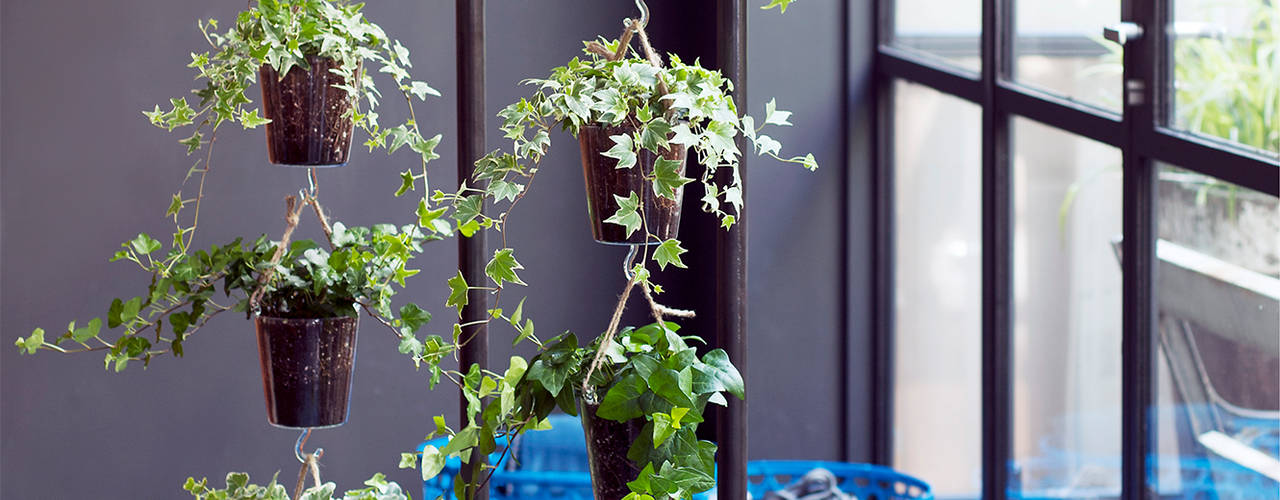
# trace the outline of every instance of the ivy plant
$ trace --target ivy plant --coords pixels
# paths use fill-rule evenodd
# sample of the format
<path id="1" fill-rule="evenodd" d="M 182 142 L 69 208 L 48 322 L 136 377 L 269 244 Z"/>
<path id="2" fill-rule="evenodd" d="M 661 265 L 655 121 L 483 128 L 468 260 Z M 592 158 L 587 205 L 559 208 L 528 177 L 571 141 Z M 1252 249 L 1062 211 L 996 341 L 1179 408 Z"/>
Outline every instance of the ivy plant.
<path id="1" fill-rule="evenodd" d="M 165 215 L 173 217 L 177 232 L 173 233 L 174 258 L 181 258 L 191 246 L 199 219 L 205 177 L 211 167 L 213 146 L 221 126 L 234 121 L 248 130 L 269 122 L 255 106 L 250 90 L 262 65 L 270 65 L 282 77 L 295 67 L 310 69 L 308 57 L 329 58 L 339 62 L 338 72 L 347 84 L 339 86 L 352 99 L 351 118 L 368 136 L 365 144 L 370 151 L 380 148 L 392 153 L 407 146 L 419 155 L 421 170 L 403 175 L 427 185 L 427 163 L 439 156 L 434 152 L 442 136 L 423 137 L 416 120 L 412 102 L 440 94 L 425 82 L 411 78 L 409 52 L 398 40 L 390 39 L 381 27 L 365 18 L 362 12 L 363 4 L 343 0 L 253 0 L 245 11 L 240 12 L 227 30 L 220 32 L 217 19 L 201 20 L 197 24 L 208 46 L 203 52 L 192 52 L 190 64 L 202 86 L 194 90 L 192 103 L 185 97 L 171 98 L 164 109 L 159 105 L 143 113 L 153 124 L 169 131 L 185 129 L 192 134 L 180 140 L 189 155 L 204 151 L 204 156 L 189 169 L 183 184 L 198 176 L 194 195 L 180 191 L 174 195 Z M 393 126 L 382 126 L 377 110 L 383 95 L 368 69 L 373 62 L 393 80 L 395 92 L 402 96 L 408 107 L 408 120 Z M 189 224 L 182 222 L 187 206 L 194 207 Z"/>
<path id="2" fill-rule="evenodd" d="M 430 318 L 424 310 L 411 303 L 394 312 L 389 301 L 405 278 L 418 272 L 405 267 L 424 241 L 452 235 L 450 225 L 426 223 L 423 229 L 386 225 L 349 229 L 337 222 L 331 229 L 316 198 L 315 174 L 296 212 L 291 204 L 293 225 L 304 205 L 312 205 L 325 226 L 331 253 L 312 242 L 296 242 L 276 257 L 274 243 L 262 238 L 247 246 L 241 240 L 199 251 L 194 243 L 214 143 L 220 126 L 231 121 L 250 129 L 268 122 L 252 104 L 249 90 L 263 65 L 270 65 L 282 75 L 296 67 L 309 68 L 308 56 L 336 59 L 347 84 L 341 87 L 352 98 L 352 120 L 369 135 L 366 146 L 394 152 L 407 146 L 419 155 L 422 171 L 401 176 L 427 184 L 426 164 L 435 158 L 440 135 L 424 140 L 413 117 L 413 99 L 439 94 L 424 82 L 411 80 L 408 50 L 361 14 L 363 4 L 340 0 L 258 0 L 238 15 L 227 32 L 218 32 L 218 20 L 199 21 L 198 26 L 210 48 L 192 55 L 190 64 L 203 86 L 194 90 L 195 106 L 183 98 L 170 99 L 170 109 L 144 112 L 153 124 L 170 131 L 191 126 L 193 135 L 181 140 L 189 155 L 204 149 L 204 156 L 187 173 L 183 185 L 198 176 L 196 194 L 175 193 L 165 213 L 176 226 L 168 245 L 144 232 L 123 243 L 111 261 L 130 260 L 151 276 L 145 295 L 112 301 L 105 317 L 71 324 L 56 333 L 37 328 L 16 344 L 28 354 L 43 349 L 65 352 L 106 351 L 106 365 L 120 372 L 133 360 L 147 364 L 154 356 L 166 353 L 181 356 L 185 339 L 215 315 L 228 310 L 250 311 L 250 297 L 261 287 L 260 313 L 290 317 L 354 316 L 361 307 L 404 339 L 401 349 L 432 361 L 443 341 L 424 343 L 411 335 Z M 393 127 L 381 127 L 375 110 L 382 95 L 364 63 L 379 63 L 379 72 L 389 74 L 409 108 L 409 120 Z M 121 331 L 114 337 L 104 334 L 113 328 Z M 216 287 L 221 286 L 224 297 L 215 297 Z"/>
<path id="3" fill-rule="evenodd" d="M 700 358 L 676 333 L 677 325 L 660 320 L 663 314 L 686 315 L 653 301 L 663 288 L 650 280 L 653 266 L 686 268 L 681 256 L 687 251 L 676 238 L 661 240 L 646 229 L 638 192 L 618 200 L 620 207 L 607 221 L 625 227 L 629 235 L 642 230 L 647 242 L 639 263 L 629 264 L 628 283 L 609 330 L 589 344 L 581 346 L 576 335 L 568 332 L 547 341 L 540 339 L 522 298 L 513 309 L 503 305 L 503 293 L 513 285 L 526 285 L 519 272 L 524 269 L 506 238 L 509 219 L 534 182 L 557 129 L 576 135 L 585 124 L 626 125 L 632 132 L 611 136 L 614 146 L 601 154 L 618 160 L 620 168 L 637 168 L 638 152 L 689 148 L 705 169 L 694 178 L 684 177 L 679 166 L 660 161 L 646 178 L 655 195 L 674 200 L 677 188 L 696 181 L 702 188 L 701 208 L 732 229 L 743 206 L 737 138 L 746 137 L 754 153 L 816 170 L 818 164 L 812 155 L 782 157 L 780 142 L 763 133 L 766 125 L 789 126 L 790 114 L 769 101 L 761 121 L 741 114 L 732 96 L 733 84 L 720 73 L 672 56 L 669 66 L 633 51 L 617 40 L 586 43 L 585 55 L 552 70 L 547 78 L 526 80 L 534 93 L 502 109 L 502 135 L 513 142 L 511 152 L 495 151 L 476 161 L 474 175 L 453 192 L 434 191 L 431 200 L 441 208 L 419 205 L 420 227 L 441 224 L 465 238 L 481 231 L 497 231 L 499 245 L 485 268 L 486 283 L 469 283 L 460 272 L 448 281 L 450 293 L 445 305 L 456 308 L 460 318 L 471 290 L 491 292 L 493 306 L 483 320 L 453 324 L 454 348 L 469 341 L 461 335 L 465 328 L 496 323 L 510 325 L 514 344 L 529 341 L 538 349 L 534 358 L 512 357 L 505 369 L 487 370 L 478 365 L 440 372 L 463 391 L 466 419 L 451 428 L 441 414 L 430 437 L 449 436 L 445 447 L 426 446 L 420 454 L 404 453 L 400 465 L 420 468 L 425 479 L 440 473 L 447 457 L 458 457 L 479 473 L 470 458 L 500 451 L 498 442 L 546 425 L 545 417 L 556 408 L 577 415 L 578 400 L 602 404 L 598 416 L 621 421 L 644 420 L 644 429 L 627 456 L 643 471 L 631 482 L 628 500 L 685 499 L 712 486 L 714 444 L 698 441 L 693 433 L 708 403 L 726 404 L 725 393 L 743 397 L 742 379 L 723 351 L 713 350 Z M 634 286 L 642 289 L 658 322 L 650 326 L 615 331 L 625 299 Z M 460 473 L 454 482 L 456 498 L 470 498 L 485 485 L 489 474 L 477 473 L 468 483 Z M 405 179 L 402 192 L 413 184 Z"/>
<path id="4" fill-rule="evenodd" d="M 365 481 L 365 489 L 351 490 L 340 496 L 335 495 L 336 486 L 332 481 L 303 490 L 298 496 L 290 496 L 284 486 L 278 483 L 276 476 L 266 485 L 251 485 L 249 475 L 242 473 L 231 473 L 226 476 L 224 489 L 210 486 L 207 477 L 197 481 L 193 478 L 188 478 L 182 489 L 198 500 L 290 500 L 296 498 L 303 500 L 410 500 L 397 483 L 389 481 L 380 473 Z"/>
<path id="5" fill-rule="evenodd" d="M 121 372 L 132 360 L 148 364 L 153 357 L 166 354 L 182 357 L 186 340 L 214 317 L 226 311 L 253 312 L 253 294 L 259 293 L 258 314 L 273 317 L 300 318 L 354 317 L 362 309 L 402 338 L 402 350 L 414 350 L 434 368 L 448 351 L 442 338 L 414 339 L 414 333 L 431 319 L 431 314 L 412 302 L 393 310 L 392 298 L 418 270 L 406 267 L 430 237 L 414 225 L 398 227 L 388 224 L 350 228 L 337 221 L 330 229 L 330 250 L 310 240 L 294 241 L 281 250 L 281 242 L 269 240 L 265 234 L 249 244 L 242 239 L 177 256 L 178 248 L 165 257 L 155 256 L 161 244 L 145 233 L 125 244 L 112 260 L 128 261 L 153 274 L 145 293 L 128 299 L 114 298 L 103 318 L 93 318 L 79 326 L 75 321 L 54 335 L 49 335 L 39 327 L 30 335 L 15 342 L 28 355 L 44 349 L 63 353 L 103 351 L 105 366 Z M 169 261 L 170 269 L 157 269 Z"/>

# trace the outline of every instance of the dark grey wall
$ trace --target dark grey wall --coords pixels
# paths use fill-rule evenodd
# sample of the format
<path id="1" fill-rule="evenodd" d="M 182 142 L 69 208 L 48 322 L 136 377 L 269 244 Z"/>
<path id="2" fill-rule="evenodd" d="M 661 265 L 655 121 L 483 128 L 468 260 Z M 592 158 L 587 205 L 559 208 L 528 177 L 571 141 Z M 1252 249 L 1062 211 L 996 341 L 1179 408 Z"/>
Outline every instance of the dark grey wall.
<path id="1" fill-rule="evenodd" d="M 10 343 L 36 326 L 56 329 L 70 319 L 101 316 L 111 298 L 137 295 L 146 278 L 126 264 L 105 262 L 121 241 L 140 231 L 168 235 L 171 225 L 160 215 L 193 159 L 184 156 L 172 135 L 150 126 L 139 112 L 192 87 L 187 54 L 201 45 L 195 18 L 232 18 L 239 2 L 4 0 L 0 14 L 0 341 L 0 498 L 181 498 L 180 484 L 188 475 L 218 477 L 238 469 L 263 479 L 279 469 L 286 478 L 296 469 L 290 450 L 296 433 L 266 426 L 251 324 L 235 317 L 219 318 L 188 343 L 185 359 L 159 358 L 149 369 L 107 374 L 99 356 L 19 355 Z M 817 174 L 754 159 L 750 172 L 751 369 L 748 374 L 752 457 L 838 459 L 845 452 L 840 437 L 866 432 L 865 415 L 842 413 L 845 340 L 843 270 L 844 187 L 863 179 L 870 163 L 846 159 L 843 7 L 836 0 L 809 0 L 780 17 L 775 11 L 751 13 L 750 111 L 758 114 L 769 95 L 794 113 L 796 127 L 775 133 L 789 152 L 813 151 L 825 165 Z M 622 282 L 618 268 L 623 250 L 592 244 L 584 217 L 577 151 L 568 136 L 559 136 L 537 185 L 513 218 L 512 237 L 532 288 L 525 308 L 545 334 L 571 329 L 586 335 L 602 330 Z M 416 484 L 414 472 L 395 470 L 396 458 L 426 433 L 431 414 L 456 414 L 456 392 L 446 387 L 431 393 L 383 329 L 363 327 L 349 423 L 313 435 L 312 445 L 326 448 L 324 476 L 346 489 L 379 470 L 408 486 Z M 488 6 L 488 96 L 491 112 L 527 92 L 516 83 L 564 62 L 597 33 L 615 37 L 622 17 L 633 14 L 630 2 L 587 0 L 498 0 Z M 226 130 L 217 145 L 198 239 L 205 244 L 281 230 L 282 196 L 305 185 L 304 171 L 266 166 L 261 131 Z M 412 49 L 416 72 L 447 96 L 417 107 L 424 129 L 446 134 L 432 182 L 441 185 L 455 182 L 453 3 L 379 0 L 369 4 L 367 14 Z M 357 148 L 348 167 L 320 172 L 322 198 L 332 215 L 354 225 L 407 220 L 413 203 L 388 197 L 397 184 L 395 172 L 413 164 L 411 155 L 368 155 Z M 653 40 L 662 49 L 714 55 L 714 28 L 696 24 L 709 4 L 655 0 Z M 456 266 L 453 243 L 432 245 L 406 296 L 445 318 L 443 283 Z M 684 287 L 675 306 L 688 305 L 713 293 L 709 266 L 668 274 Z M 503 331 L 494 331 L 492 361 L 503 364 L 509 353 Z M 866 324 L 847 325 L 854 352 L 863 352 Z M 852 274 L 865 275 L 866 252 L 853 247 Z M 699 262 L 711 263 L 712 248 L 692 248 Z M 318 237 L 313 220 L 303 220 L 302 235 Z M 387 121 L 399 117 L 397 105 L 384 108 Z M 854 294 L 853 308 L 863 308 L 862 294 Z M 854 381 L 866 367 L 853 366 Z"/>

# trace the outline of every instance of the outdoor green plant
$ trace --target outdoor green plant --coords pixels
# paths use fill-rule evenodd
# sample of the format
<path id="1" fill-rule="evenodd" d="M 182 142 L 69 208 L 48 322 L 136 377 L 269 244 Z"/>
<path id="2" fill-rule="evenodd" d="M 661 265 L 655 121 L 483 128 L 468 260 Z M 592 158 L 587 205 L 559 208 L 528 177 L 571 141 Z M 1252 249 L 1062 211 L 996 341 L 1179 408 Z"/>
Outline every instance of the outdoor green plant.
<path id="1" fill-rule="evenodd" d="M 210 487 L 207 477 L 198 481 L 189 477 L 182 488 L 198 500 L 289 500 L 293 499 L 308 500 L 408 500 L 409 498 L 397 483 L 388 481 L 383 474 L 376 474 L 364 483 L 366 487 L 362 489 L 346 491 L 342 496 L 335 496 L 336 484 L 329 482 L 303 490 L 297 497 L 291 497 L 283 485 L 278 483 L 276 476 L 266 485 L 256 485 L 249 482 L 249 475 L 242 473 L 230 473 L 225 477 L 225 488 Z"/>
<path id="2" fill-rule="evenodd" d="M 1216 37 L 1190 37 L 1177 39 L 1174 44 L 1174 60 L 1175 120 L 1178 127 L 1230 140 L 1266 151 L 1270 155 L 1280 157 L 1280 3 L 1264 0 L 1240 0 L 1230 5 L 1245 16 L 1244 31 Z"/>
<path id="3" fill-rule="evenodd" d="M 615 40 L 586 43 L 586 58 L 575 58 L 543 78 L 524 81 L 535 88 L 533 94 L 502 109 L 502 135 L 513 143 L 511 152 L 495 151 L 476 161 L 474 174 L 454 192 L 434 191 L 431 200 L 441 208 L 419 205 L 420 227 L 448 221 L 464 238 L 486 229 L 499 232 L 498 247 L 484 270 L 490 282 L 468 284 L 461 272 L 447 281 L 451 291 L 446 303 L 461 314 L 472 289 L 493 293 L 491 309 L 483 320 L 453 324 L 454 349 L 466 343 L 464 328 L 500 322 L 511 326 L 515 344 L 530 340 L 539 353 L 530 360 L 515 356 L 501 372 L 474 365 L 461 370 L 443 370 L 443 376 L 461 389 L 467 402 L 466 418 L 456 429 L 447 425 L 444 416 L 437 416 L 431 436 L 449 436 L 446 447 L 425 446 L 421 454 L 403 453 L 401 467 L 419 467 L 425 479 L 440 473 L 448 456 L 458 457 L 479 473 L 470 459 L 499 451 L 498 438 L 516 439 L 522 433 L 545 425 L 545 418 L 555 407 L 576 415 L 579 400 L 604 404 L 604 417 L 620 420 L 644 419 L 646 428 L 629 455 L 644 470 L 632 483 L 628 500 L 687 498 L 712 486 L 714 444 L 697 441 L 692 429 L 702 420 L 706 402 L 726 403 L 722 393 L 744 396 L 741 379 L 723 351 L 712 351 L 700 359 L 662 316 L 689 317 L 693 312 L 670 309 L 653 300 L 663 287 L 651 281 L 651 266 L 685 268 L 679 239 L 658 240 L 645 226 L 638 192 L 618 199 L 620 208 L 606 221 L 625 227 L 629 235 L 643 230 L 646 242 L 639 263 L 629 264 L 628 281 L 608 329 L 588 346 L 580 346 L 577 337 L 569 332 L 548 341 L 540 340 L 522 298 L 513 309 L 504 308 L 501 295 L 511 285 L 526 285 L 518 272 L 524 269 L 507 240 L 508 221 L 534 181 L 551 144 L 554 128 L 575 136 L 584 124 L 630 124 L 636 132 L 612 136 L 614 147 L 602 154 L 618 160 L 618 168 L 635 168 L 640 150 L 660 153 L 671 148 L 688 147 L 705 169 L 696 177 L 703 188 L 702 210 L 718 218 L 725 231 L 734 225 L 743 205 L 738 134 L 750 141 L 755 153 L 816 170 L 814 156 L 780 157 L 781 143 L 762 133 L 764 125 L 790 125 L 790 113 L 777 109 L 774 101 L 767 102 L 763 121 L 740 114 L 732 95 L 733 84 L 718 72 L 671 57 L 670 66 L 663 66 L 641 32 L 644 56 Z M 647 180 L 655 195 L 674 200 L 676 189 L 696 180 L 681 175 L 679 163 L 659 159 Z M 641 289 L 658 323 L 639 329 L 616 330 L 626 298 L 635 287 Z M 454 481 L 456 498 L 470 498 L 485 485 L 491 472 L 466 481 L 461 473 Z"/>
<path id="4" fill-rule="evenodd" d="M 1227 5 L 1244 17 L 1245 31 L 1214 36 L 1179 37 L 1174 39 L 1172 60 L 1174 109 L 1172 125 L 1193 132 L 1230 140 L 1262 151 L 1269 156 L 1280 157 L 1280 2 L 1264 0 L 1235 0 Z M 1235 220 L 1238 190 L 1236 185 L 1176 166 L 1160 170 L 1161 180 L 1180 184 L 1196 190 L 1196 205 L 1203 206 L 1211 195 L 1225 197 L 1229 220 Z M 1066 222 L 1079 191 L 1105 172 L 1119 172 L 1119 165 L 1107 165 L 1094 170 L 1070 185 L 1059 206 L 1059 230 L 1065 235 Z M 1123 46 L 1098 37 L 1098 42 L 1109 50 L 1103 62 L 1091 71 L 1122 72 Z"/>

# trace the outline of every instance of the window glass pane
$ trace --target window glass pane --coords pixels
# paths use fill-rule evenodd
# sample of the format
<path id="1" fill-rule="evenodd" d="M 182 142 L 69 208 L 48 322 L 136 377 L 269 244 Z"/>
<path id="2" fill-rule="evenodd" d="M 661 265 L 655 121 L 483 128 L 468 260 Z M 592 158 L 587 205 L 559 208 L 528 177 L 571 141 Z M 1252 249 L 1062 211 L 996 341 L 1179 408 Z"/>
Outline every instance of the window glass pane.
<path id="1" fill-rule="evenodd" d="M 896 275 L 895 308 L 894 467 L 927 480 L 940 498 L 977 498 L 981 491 L 981 110 L 975 105 L 921 86 L 901 82 L 895 85 L 895 271 Z"/>
<path id="2" fill-rule="evenodd" d="M 1115 498 L 1120 490 L 1122 279 L 1113 243 L 1122 233 L 1122 156 L 1117 149 L 1018 117 L 1013 123 L 1014 213 L 1014 326 L 1013 463 L 1009 489 L 1025 498 Z"/>
<path id="3" fill-rule="evenodd" d="M 1122 52 L 1120 45 L 1101 38 L 1102 28 L 1120 21 L 1120 0 L 1018 0 L 1015 9 L 1015 78 L 1020 82 L 1041 88 L 1092 105 L 1114 110 L 1121 109 Z"/>
<path id="4" fill-rule="evenodd" d="M 1280 497 L 1280 371 L 1280 199 L 1172 166 L 1160 167 L 1157 192 L 1158 239 L 1155 289 L 1157 309 L 1155 387 L 1156 407 L 1152 413 L 1156 429 L 1154 487 L 1161 495 L 1179 498 L 1215 498 L 1221 500 L 1274 500 Z"/>
<path id="5" fill-rule="evenodd" d="M 895 0 L 895 14 L 894 45 L 920 50 L 939 57 L 953 64 L 976 71 L 981 69 L 980 45 L 981 23 L 981 0 L 949 0 L 941 2 L 933 0 Z"/>
<path id="6" fill-rule="evenodd" d="M 1177 0 L 1173 4 L 1175 22 L 1169 29 L 1173 49 L 1174 105 L 1172 126 L 1232 141 L 1264 151 L 1267 155 L 1280 157 L 1280 2 L 1273 0 Z"/>

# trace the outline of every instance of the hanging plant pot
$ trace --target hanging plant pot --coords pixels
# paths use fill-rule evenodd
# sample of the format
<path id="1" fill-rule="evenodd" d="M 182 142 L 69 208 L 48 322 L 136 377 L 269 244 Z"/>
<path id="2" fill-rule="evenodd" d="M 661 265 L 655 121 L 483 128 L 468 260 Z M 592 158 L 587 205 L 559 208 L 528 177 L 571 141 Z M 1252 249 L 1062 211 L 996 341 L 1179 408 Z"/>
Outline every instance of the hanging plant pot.
<path id="1" fill-rule="evenodd" d="M 609 136 L 634 133 L 634 127 L 618 126 L 583 125 L 578 134 L 583 167 L 589 218 L 594 239 L 598 242 L 608 244 L 643 244 L 658 243 L 662 241 L 645 240 L 644 228 L 661 240 L 674 238 L 678 235 L 683 187 L 675 189 L 676 200 L 659 197 L 646 177 L 652 177 L 655 161 L 659 156 L 645 149 L 639 152 L 636 165 L 630 168 L 617 169 L 618 160 L 601 155 L 615 145 Z M 637 193 L 644 218 L 644 226 L 629 237 L 624 226 L 603 222 L 615 213 L 619 207 L 614 195 L 626 198 L 633 192 Z M 679 171 L 683 176 L 688 149 L 676 146 L 664 153 L 662 158 L 681 162 Z"/>
<path id="2" fill-rule="evenodd" d="M 339 67 L 338 61 L 328 58 L 308 56 L 310 68 L 294 67 L 282 78 L 274 68 L 266 64 L 259 68 L 263 112 L 270 122 L 265 125 L 269 160 L 273 164 L 291 166 L 319 167 L 344 165 L 348 160 L 354 124 L 352 112 L 353 100 L 347 92 L 336 86 L 345 84 L 344 77 L 331 71 Z"/>
<path id="3" fill-rule="evenodd" d="M 344 423 L 348 412 L 351 377 L 355 356 L 358 317 L 342 317 L 310 319 L 277 318 L 260 316 L 255 319 L 265 399 L 270 424 L 292 428 L 315 428 L 336 426 Z"/>
<path id="4" fill-rule="evenodd" d="M 594 498 L 598 500 L 622 500 L 630 491 L 626 483 L 637 477 L 641 469 L 626 457 L 629 449 L 641 431 L 645 422 L 641 420 L 632 420 L 624 423 L 597 417 L 598 406 L 580 402 L 580 411 L 586 443 L 589 466 Z"/>

